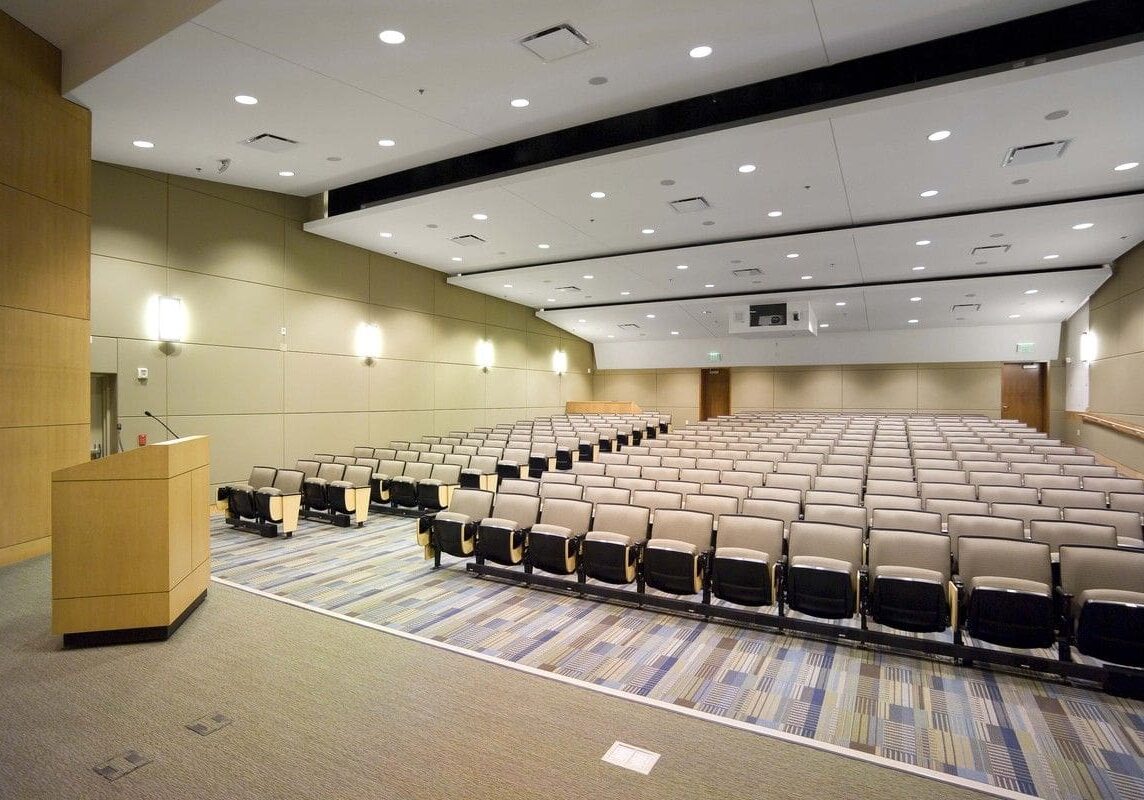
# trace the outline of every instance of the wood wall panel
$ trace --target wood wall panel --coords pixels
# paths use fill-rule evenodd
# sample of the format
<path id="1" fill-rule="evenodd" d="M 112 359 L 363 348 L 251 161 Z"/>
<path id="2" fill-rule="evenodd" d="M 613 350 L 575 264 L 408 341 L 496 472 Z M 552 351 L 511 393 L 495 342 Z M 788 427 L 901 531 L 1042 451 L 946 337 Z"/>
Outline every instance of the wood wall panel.
<path id="1" fill-rule="evenodd" d="M 75 425 L 59 426 L 0 428 L 0 483 L 11 498 L 19 498 L 18 502 L 0 503 L 0 549 L 51 535 L 50 504 L 51 471 L 75 464 L 87 456 L 88 422 Z"/>
<path id="2" fill-rule="evenodd" d="M 0 305 L 84 319 L 89 317 L 89 282 L 87 270 L 76 267 L 87 264 L 90 221 L 85 214 L 0 184 Z"/>
<path id="3" fill-rule="evenodd" d="M 6 379 L 0 382 L 0 427 L 87 423 L 90 413 L 88 402 L 90 349 L 87 320 L 37 313 L 0 306 L 0 372 Z"/>
<path id="4" fill-rule="evenodd" d="M 57 96 L 33 95 L 5 81 L 0 80 L 0 173 L 0 182 L 12 187 L 87 215 L 90 209 L 90 112 Z"/>

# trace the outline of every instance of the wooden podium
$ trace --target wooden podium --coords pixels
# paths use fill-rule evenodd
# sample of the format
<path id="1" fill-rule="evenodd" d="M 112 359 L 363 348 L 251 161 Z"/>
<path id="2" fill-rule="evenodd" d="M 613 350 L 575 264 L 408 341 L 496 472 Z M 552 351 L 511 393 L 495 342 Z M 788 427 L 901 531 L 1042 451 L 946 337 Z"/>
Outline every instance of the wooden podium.
<path id="1" fill-rule="evenodd" d="M 52 476 L 52 633 L 63 634 L 65 647 L 167 639 L 205 598 L 209 576 L 209 439 L 204 435 L 154 444 L 55 471 Z"/>

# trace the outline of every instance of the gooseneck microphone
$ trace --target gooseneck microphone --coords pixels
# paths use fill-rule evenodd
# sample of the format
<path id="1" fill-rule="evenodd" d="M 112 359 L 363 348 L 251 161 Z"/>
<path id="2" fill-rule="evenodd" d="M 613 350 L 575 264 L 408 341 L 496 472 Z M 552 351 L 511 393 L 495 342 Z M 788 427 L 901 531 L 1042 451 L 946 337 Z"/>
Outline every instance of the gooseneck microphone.
<path id="1" fill-rule="evenodd" d="M 169 426 L 156 416 L 148 410 L 144 410 L 144 414 L 149 417 L 153 419 L 161 425 L 176 439 L 180 438 Z"/>

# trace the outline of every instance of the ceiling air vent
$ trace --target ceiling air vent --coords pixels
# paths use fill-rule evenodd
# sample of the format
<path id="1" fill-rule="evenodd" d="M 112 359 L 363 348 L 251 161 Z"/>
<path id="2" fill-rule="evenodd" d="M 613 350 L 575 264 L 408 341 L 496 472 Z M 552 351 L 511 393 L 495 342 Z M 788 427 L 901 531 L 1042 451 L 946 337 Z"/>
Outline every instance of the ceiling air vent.
<path id="1" fill-rule="evenodd" d="M 709 203 L 703 196 L 687 198 L 670 202 L 669 206 L 678 213 L 692 213 L 702 211 L 711 207 Z"/>
<path id="2" fill-rule="evenodd" d="M 486 243 L 486 241 L 475 235 L 459 235 L 450 239 L 455 243 L 462 246 L 472 246 Z"/>
<path id="3" fill-rule="evenodd" d="M 619 328 L 626 330 L 634 330 L 639 329 L 639 325 L 635 323 L 623 323 L 618 325 Z"/>
<path id="4" fill-rule="evenodd" d="M 291 149 L 297 146 L 300 142 L 288 138 L 269 133 L 262 133 L 244 140 L 238 143 L 266 152 L 279 153 Z"/>
<path id="5" fill-rule="evenodd" d="M 984 257 L 992 255 L 1000 255 L 1009 252 L 1011 244 L 1001 244 L 1003 245 L 981 246 L 976 247 L 971 250 L 971 255 L 976 256 Z"/>
<path id="6" fill-rule="evenodd" d="M 1060 140 L 1029 145 L 1013 147 L 1006 154 L 1001 166 L 1021 166 L 1053 160 L 1061 157 L 1071 140 Z"/>
<path id="7" fill-rule="evenodd" d="M 763 275 L 763 272 L 758 268 L 742 268 L 744 269 L 733 270 L 732 274 L 737 277 L 744 278 L 755 277 Z"/>
<path id="8" fill-rule="evenodd" d="M 521 45 L 545 62 L 552 62 L 585 51 L 592 46 L 586 37 L 570 25 L 566 23 L 527 36 L 520 40 Z"/>
<path id="9" fill-rule="evenodd" d="M 581 292 L 581 290 L 578 286 L 572 285 L 558 287 L 554 290 L 557 292 Z"/>
<path id="10" fill-rule="evenodd" d="M 956 314 L 971 312 L 979 312 L 981 305 L 979 304 L 956 304 L 952 306 L 951 311 Z"/>

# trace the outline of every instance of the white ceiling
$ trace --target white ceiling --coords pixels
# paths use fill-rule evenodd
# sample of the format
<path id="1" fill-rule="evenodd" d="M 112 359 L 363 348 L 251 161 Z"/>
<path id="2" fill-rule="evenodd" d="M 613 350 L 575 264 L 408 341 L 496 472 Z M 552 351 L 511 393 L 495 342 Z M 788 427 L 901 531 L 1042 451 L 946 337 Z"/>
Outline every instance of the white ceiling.
<path id="1" fill-rule="evenodd" d="M 308 230 L 453 274 L 452 283 L 547 310 L 542 316 L 592 341 L 605 342 L 616 321 L 641 310 L 670 325 L 655 337 L 725 335 L 727 300 L 704 299 L 733 293 L 806 291 L 833 329 L 870 331 L 960 324 L 1060 321 L 1077 308 L 1106 274 L 1098 270 L 1007 278 L 1011 274 L 1108 263 L 1144 238 L 1144 199 L 1119 195 L 1144 191 L 1144 168 L 1115 172 L 1117 163 L 1144 160 L 1144 45 L 1133 45 L 641 147 L 429 193 L 310 223 Z M 1073 0 L 715 0 L 700 4 L 559 2 L 409 3 L 345 0 L 331 6 L 304 0 L 222 0 L 73 90 L 69 96 L 93 110 L 93 156 L 100 160 L 304 196 L 599 119 L 933 39 L 1069 5 Z M 88 3 L 0 0 L 1 8 L 69 51 L 83 36 L 145 0 L 104 0 Z M 545 64 L 518 45 L 521 37 L 565 21 L 577 27 L 593 44 L 583 53 Z M 1021 168 L 1000 166 L 1009 146 L 1070 139 L 1063 159 Z M 273 155 L 238 143 L 264 131 L 298 140 L 298 147 Z M 979 318 L 959 323 L 941 309 L 967 293 L 985 299 Z M 701 194 L 712 206 L 702 213 L 678 215 L 666 203 Z M 1008 254 L 971 257 L 973 246 L 1011 244 Z M 385 46 L 376 35 L 385 28 L 404 31 L 406 43 Z M 462 249 L 450 239 L 475 233 L 488 243 Z M 701 43 L 715 47 L 708 59 L 689 59 L 687 50 Z M 905 285 L 822 291 L 824 287 L 873 283 Z M 849 293 L 845 316 L 834 312 L 837 292 Z M 738 279 L 730 273 L 749 266 L 764 274 Z M 926 140 L 938 128 L 954 132 L 943 142 Z M 1043 290 L 1031 298 L 1016 290 L 1031 282 Z M 237 105 L 236 94 L 256 95 L 258 105 Z M 516 96 L 532 101 L 524 110 L 508 106 Z M 155 142 L 151 151 L 131 146 L 137 138 Z M 571 284 L 581 292 L 552 292 Z"/>

